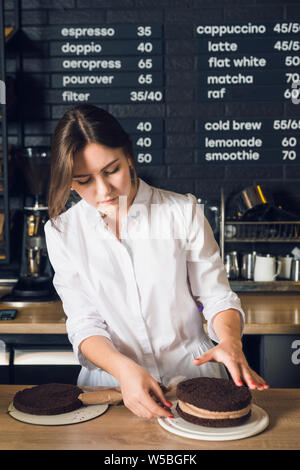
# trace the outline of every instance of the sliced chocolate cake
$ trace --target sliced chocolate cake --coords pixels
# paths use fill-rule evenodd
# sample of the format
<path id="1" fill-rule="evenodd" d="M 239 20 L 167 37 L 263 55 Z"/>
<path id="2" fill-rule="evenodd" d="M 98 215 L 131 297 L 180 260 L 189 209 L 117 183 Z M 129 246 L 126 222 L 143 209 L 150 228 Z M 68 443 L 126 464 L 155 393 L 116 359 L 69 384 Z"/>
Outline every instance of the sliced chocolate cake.
<path id="1" fill-rule="evenodd" d="M 195 424 L 213 427 L 224 427 L 235 426 L 243 423 L 251 416 L 251 394 L 249 389 L 245 386 L 236 386 L 232 380 L 206 377 L 197 377 L 180 382 L 177 386 L 176 394 L 178 401 L 176 409 L 179 415 L 185 420 Z"/>
<path id="2" fill-rule="evenodd" d="M 79 387 L 70 384 L 51 383 L 40 385 L 25 389 L 16 393 L 14 397 L 13 404 L 16 409 L 25 413 L 37 415 L 53 415 L 65 413 L 75 410 L 81 407 L 82 403 L 77 397 L 83 392 Z"/>

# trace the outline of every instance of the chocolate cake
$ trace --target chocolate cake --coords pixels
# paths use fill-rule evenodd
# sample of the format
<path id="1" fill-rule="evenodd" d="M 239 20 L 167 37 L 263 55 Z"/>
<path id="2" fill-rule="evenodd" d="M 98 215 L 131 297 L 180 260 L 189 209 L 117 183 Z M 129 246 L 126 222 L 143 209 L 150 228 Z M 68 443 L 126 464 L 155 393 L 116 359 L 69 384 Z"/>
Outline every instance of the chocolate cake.
<path id="1" fill-rule="evenodd" d="M 224 427 L 235 426 L 243 423 L 251 416 L 251 394 L 249 389 L 245 386 L 236 386 L 232 380 L 206 377 L 197 377 L 180 382 L 177 386 L 176 393 L 178 401 L 176 409 L 180 417 L 194 424 L 212 427 Z"/>
<path id="2" fill-rule="evenodd" d="M 83 392 L 80 388 L 74 385 L 55 383 L 49 383 L 22 390 L 16 393 L 13 400 L 13 404 L 16 409 L 25 413 L 37 415 L 53 415 L 65 413 L 75 410 L 81 407 L 82 403 L 77 397 Z"/>

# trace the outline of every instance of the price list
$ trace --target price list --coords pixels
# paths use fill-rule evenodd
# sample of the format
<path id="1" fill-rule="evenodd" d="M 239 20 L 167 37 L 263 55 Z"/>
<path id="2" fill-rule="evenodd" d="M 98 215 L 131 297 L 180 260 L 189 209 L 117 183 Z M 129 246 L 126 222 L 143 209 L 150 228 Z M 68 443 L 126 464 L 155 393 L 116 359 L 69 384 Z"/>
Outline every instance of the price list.
<path id="1" fill-rule="evenodd" d="M 129 118 L 127 119 L 119 119 L 120 123 L 126 132 L 131 136 L 135 153 L 135 157 L 137 165 L 142 165 L 146 166 L 153 165 L 159 165 L 163 163 L 164 133 L 164 129 L 163 120 L 155 118 L 150 119 L 146 118 Z"/>
<path id="2" fill-rule="evenodd" d="M 156 104 L 164 102 L 163 34 L 162 25 L 156 24 L 147 25 L 124 24 L 120 25 L 108 25 L 96 27 L 88 26 L 77 26 L 59 27 L 54 33 L 57 40 L 51 41 L 50 46 L 50 59 L 55 62 L 55 71 L 51 77 L 51 89 L 47 96 L 46 101 L 51 104 L 65 104 L 72 105 L 80 103 L 103 104 Z M 134 147 L 137 152 L 137 163 L 145 165 L 157 165 L 163 163 L 163 121 L 158 119 L 137 118 L 124 121 L 124 126 L 133 138 Z"/>
<path id="3" fill-rule="evenodd" d="M 247 103 L 266 102 L 289 103 L 293 106 L 300 105 L 300 23 L 293 22 L 285 23 L 251 24 L 202 25 L 196 27 L 197 41 L 197 102 L 241 102 L 245 108 Z M 236 118 L 196 121 L 197 137 L 197 157 L 199 163 L 256 163 L 273 164 L 300 163 L 300 120 L 295 115 L 268 119 L 258 117 L 249 119 Z"/>

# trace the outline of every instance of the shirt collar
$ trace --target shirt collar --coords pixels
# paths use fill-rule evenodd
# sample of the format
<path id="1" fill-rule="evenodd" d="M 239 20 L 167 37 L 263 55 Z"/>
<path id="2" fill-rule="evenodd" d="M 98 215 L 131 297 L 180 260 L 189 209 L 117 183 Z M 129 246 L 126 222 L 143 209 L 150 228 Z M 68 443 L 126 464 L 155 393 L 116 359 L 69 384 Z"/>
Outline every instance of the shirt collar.
<path id="1" fill-rule="evenodd" d="M 140 178 L 138 178 L 139 184 L 137 192 L 132 204 L 132 206 L 136 204 L 148 204 L 150 200 L 152 193 L 152 187 Z M 130 212 L 131 207 L 129 211 Z"/>
<path id="2" fill-rule="evenodd" d="M 127 218 L 131 218 L 131 217 L 136 219 L 139 215 L 138 211 L 134 211 L 134 206 L 140 204 L 148 205 L 152 194 L 152 187 L 140 178 L 138 178 L 139 186 L 135 197 L 131 206 L 128 211 Z M 78 203 L 82 206 L 85 214 L 90 223 L 94 226 L 100 222 L 104 225 L 104 222 L 98 210 L 83 199 Z"/>

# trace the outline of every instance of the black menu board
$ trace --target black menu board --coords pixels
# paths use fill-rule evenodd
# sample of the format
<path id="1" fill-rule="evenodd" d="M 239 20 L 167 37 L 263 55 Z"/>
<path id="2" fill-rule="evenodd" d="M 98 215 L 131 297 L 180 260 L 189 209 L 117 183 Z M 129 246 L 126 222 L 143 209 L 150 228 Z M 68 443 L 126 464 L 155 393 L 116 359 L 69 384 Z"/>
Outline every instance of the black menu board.
<path id="1" fill-rule="evenodd" d="M 289 103 L 296 107 L 300 102 L 300 23 L 295 22 L 254 23 L 210 25 L 200 25 L 196 27 L 197 43 L 197 102 L 218 103 L 241 102 L 246 108 L 248 103 L 268 102 Z M 300 162 L 300 119 L 286 113 L 284 117 L 268 118 L 258 116 L 252 117 L 223 118 L 215 120 L 196 120 L 197 138 L 197 163 L 216 163 L 220 164 L 241 163 L 287 164 Z"/>
<path id="2" fill-rule="evenodd" d="M 58 39 L 50 42 L 50 60 L 55 62 L 55 72 L 51 77 L 51 89 L 46 99 L 49 104 L 67 104 L 72 105 L 80 103 L 103 104 L 155 104 L 164 102 L 163 40 L 162 26 L 158 24 L 143 25 L 137 24 L 120 24 L 122 25 L 88 26 L 71 26 L 56 28 L 52 33 Z M 163 163 L 163 119 L 150 119 L 144 118 L 138 118 L 119 120 L 124 127 L 131 135 L 136 153 L 137 165 L 158 165 Z"/>

